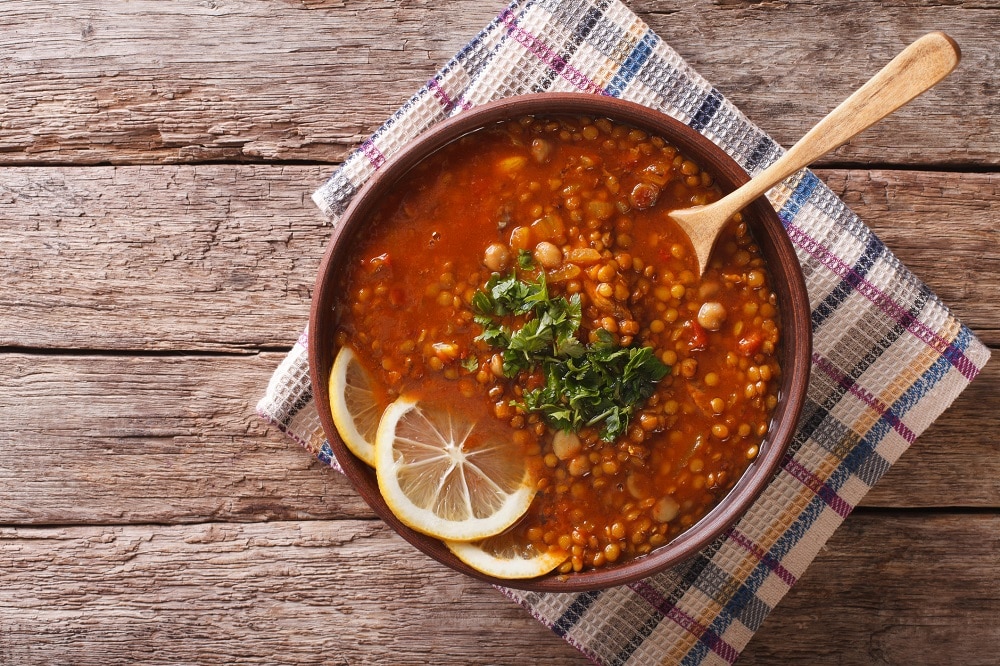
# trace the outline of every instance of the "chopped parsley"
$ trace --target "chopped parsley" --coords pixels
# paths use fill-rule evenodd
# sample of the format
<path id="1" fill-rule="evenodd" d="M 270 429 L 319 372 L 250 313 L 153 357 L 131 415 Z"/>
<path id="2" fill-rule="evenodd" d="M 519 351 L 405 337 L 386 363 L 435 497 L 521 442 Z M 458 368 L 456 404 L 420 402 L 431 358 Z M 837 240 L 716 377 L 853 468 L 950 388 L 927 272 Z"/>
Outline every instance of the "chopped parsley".
<path id="1" fill-rule="evenodd" d="M 574 295 L 568 301 L 565 297 L 550 298 L 543 273 L 534 283 L 521 281 L 513 274 L 505 277 L 495 273 L 487 283 L 485 291 L 477 291 L 472 300 L 475 320 L 484 330 L 477 338 L 503 351 L 503 370 L 506 377 L 513 377 L 523 370 L 533 369 L 543 359 L 551 356 L 580 355 L 584 349 L 575 336 L 581 320 L 582 310 L 579 295 Z M 501 323 L 501 319 L 510 316 L 530 316 L 517 330 Z"/>
<path id="2" fill-rule="evenodd" d="M 533 282 L 521 281 L 513 273 L 506 276 L 494 274 L 484 288 L 474 295 L 472 302 L 476 322 L 484 329 L 478 338 L 502 352 L 504 376 L 513 377 L 523 371 L 541 367 L 545 380 L 544 386 L 524 393 L 522 402 L 514 403 L 525 411 L 541 412 L 551 426 L 559 429 L 576 431 L 584 427 L 601 425 L 601 439 L 611 442 L 626 431 L 630 417 L 654 391 L 656 383 L 669 373 L 669 368 L 658 359 L 650 347 L 619 347 L 606 331 L 599 330 L 597 342 L 584 346 L 576 336 L 582 317 L 580 295 L 553 298 L 549 297 L 544 272 Z M 513 319 L 524 321 L 518 329 L 505 323 Z M 520 254 L 517 262 L 523 266 Z"/>

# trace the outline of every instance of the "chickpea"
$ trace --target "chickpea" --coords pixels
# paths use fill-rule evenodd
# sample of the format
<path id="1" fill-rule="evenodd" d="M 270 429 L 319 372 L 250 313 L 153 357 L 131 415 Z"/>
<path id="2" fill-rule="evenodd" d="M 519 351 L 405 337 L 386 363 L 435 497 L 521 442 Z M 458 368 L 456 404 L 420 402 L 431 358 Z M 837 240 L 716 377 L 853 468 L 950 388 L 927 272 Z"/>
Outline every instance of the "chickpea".
<path id="1" fill-rule="evenodd" d="M 639 419 L 641 428 L 648 432 L 655 430 L 659 425 L 659 419 L 655 416 L 651 414 L 643 413 Z"/>
<path id="2" fill-rule="evenodd" d="M 575 477 L 580 477 L 590 471 L 590 460 L 585 456 L 579 455 L 569 460 L 568 469 L 570 474 Z"/>
<path id="3" fill-rule="evenodd" d="M 490 271 L 499 272 L 505 270 L 509 265 L 511 257 L 509 249 L 505 246 L 499 243 L 492 243 L 486 248 L 483 263 Z"/>
<path id="4" fill-rule="evenodd" d="M 560 249 L 552 243 L 544 240 L 536 245 L 533 255 L 535 260 L 544 268 L 549 269 L 558 267 L 562 262 L 562 253 Z"/>
<path id="5" fill-rule="evenodd" d="M 639 331 L 639 323 L 634 320 L 623 320 L 619 326 L 619 331 L 624 334 L 635 336 Z"/>
<path id="6" fill-rule="evenodd" d="M 680 374 L 686 378 L 690 378 L 694 377 L 697 371 L 697 360 L 693 358 L 686 358 L 679 365 Z"/>
<path id="7" fill-rule="evenodd" d="M 681 507 L 671 496 L 664 496 L 657 501 L 654 510 L 654 516 L 659 523 L 666 523 L 674 519 L 678 514 Z"/>
<path id="8" fill-rule="evenodd" d="M 580 452 L 582 448 L 582 444 L 576 434 L 560 430 L 555 433 L 552 442 L 553 453 L 561 460 L 568 460 Z"/>
<path id="9" fill-rule="evenodd" d="M 490 370 L 496 378 L 504 378 L 503 367 L 503 358 L 501 354 L 497 353 L 490 358 Z"/>
<path id="10" fill-rule="evenodd" d="M 700 325 L 707 330 L 715 331 L 720 329 L 726 318 L 726 311 L 724 306 L 720 302 L 711 301 L 703 304 L 698 312 L 697 320 Z"/>

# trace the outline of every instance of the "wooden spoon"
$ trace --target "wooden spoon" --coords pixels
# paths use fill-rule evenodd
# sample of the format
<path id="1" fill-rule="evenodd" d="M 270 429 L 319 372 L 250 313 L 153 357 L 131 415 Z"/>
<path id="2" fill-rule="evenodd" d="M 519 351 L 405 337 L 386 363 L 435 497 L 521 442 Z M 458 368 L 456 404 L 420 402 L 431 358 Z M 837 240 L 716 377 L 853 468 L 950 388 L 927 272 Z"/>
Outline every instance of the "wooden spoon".
<path id="1" fill-rule="evenodd" d="M 960 48 L 950 37 L 942 32 L 931 32 L 911 44 L 866 83 L 818 123 L 777 161 L 735 191 L 711 204 L 673 211 L 669 214 L 689 236 L 694 247 L 699 266 L 699 274 L 703 273 L 719 233 L 732 216 L 773 186 L 844 143 L 913 99 L 937 83 L 953 70 L 960 60 Z"/>

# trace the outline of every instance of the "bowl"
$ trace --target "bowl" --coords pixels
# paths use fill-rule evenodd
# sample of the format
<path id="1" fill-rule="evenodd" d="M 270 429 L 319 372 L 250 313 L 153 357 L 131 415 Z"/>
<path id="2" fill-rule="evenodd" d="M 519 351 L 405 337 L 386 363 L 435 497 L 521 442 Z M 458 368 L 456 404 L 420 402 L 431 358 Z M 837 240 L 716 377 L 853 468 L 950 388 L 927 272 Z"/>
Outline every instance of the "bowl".
<path id="1" fill-rule="evenodd" d="M 454 556 L 440 541 L 408 528 L 391 512 L 380 494 L 374 470 L 353 456 L 338 435 L 329 406 L 328 383 L 335 353 L 334 334 L 337 314 L 332 306 L 341 289 L 339 272 L 356 236 L 385 195 L 401 177 L 424 158 L 471 131 L 502 120 L 529 115 L 568 114 L 610 118 L 664 138 L 711 173 L 725 193 L 749 180 L 742 168 L 711 141 L 689 127 L 657 111 L 628 101 L 594 95 L 545 93 L 508 98 L 470 109 L 429 129 L 381 167 L 359 191 L 333 232 L 318 273 L 311 311 L 309 360 L 313 393 L 325 434 L 347 478 L 379 517 L 417 549 L 454 570 L 494 584 L 535 591 L 564 592 L 601 589 L 642 579 L 690 558 L 723 533 L 747 510 L 772 478 L 792 438 L 805 397 L 811 358 L 810 309 L 801 267 L 791 243 L 775 211 L 763 196 L 747 207 L 750 229 L 768 266 L 782 316 L 783 336 L 778 354 L 782 368 L 781 383 L 770 426 L 759 453 L 729 492 L 700 520 L 671 541 L 648 554 L 617 564 L 570 574 L 552 573 L 535 579 L 511 580 L 494 578 L 473 569 Z"/>

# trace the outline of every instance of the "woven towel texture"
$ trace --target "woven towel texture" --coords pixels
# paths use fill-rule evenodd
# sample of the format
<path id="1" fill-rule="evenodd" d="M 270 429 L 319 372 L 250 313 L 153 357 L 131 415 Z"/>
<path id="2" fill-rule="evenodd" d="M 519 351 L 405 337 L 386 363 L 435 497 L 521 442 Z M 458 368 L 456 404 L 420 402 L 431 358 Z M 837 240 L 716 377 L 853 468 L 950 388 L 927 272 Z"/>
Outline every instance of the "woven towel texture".
<path id="1" fill-rule="evenodd" d="M 952 402 L 985 364 L 990 352 L 918 281 L 840 200 L 809 171 L 802 171 L 769 193 L 803 264 L 811 304 L 814 345 L 812 376 L 800 426 L 778 473 L 755 504 L 738 523 L 688 563 L 638 583 L 591 594 L 545 594 L 501 590 L 598 664 L 732 664 L 768 614 L 802 574 L 835 529 L 922 431 Z M 400 147 L 440 120 L 475 105 L 506 96 L 543 91 L 571 91 L 615 96 L 645 104 L 683 121 L 718 144 L 752 175 L 779 157 L 783 150 L 702 78 L 620 1 L 549 0 L 512 3 L 361 146 L 313 197 L 335 223 L 359 187 Z M 257 411 L 328 465 L 337 468 L 312 404 L 306 355 L 307 337 L 304 333 L 272 378 Z"/>

